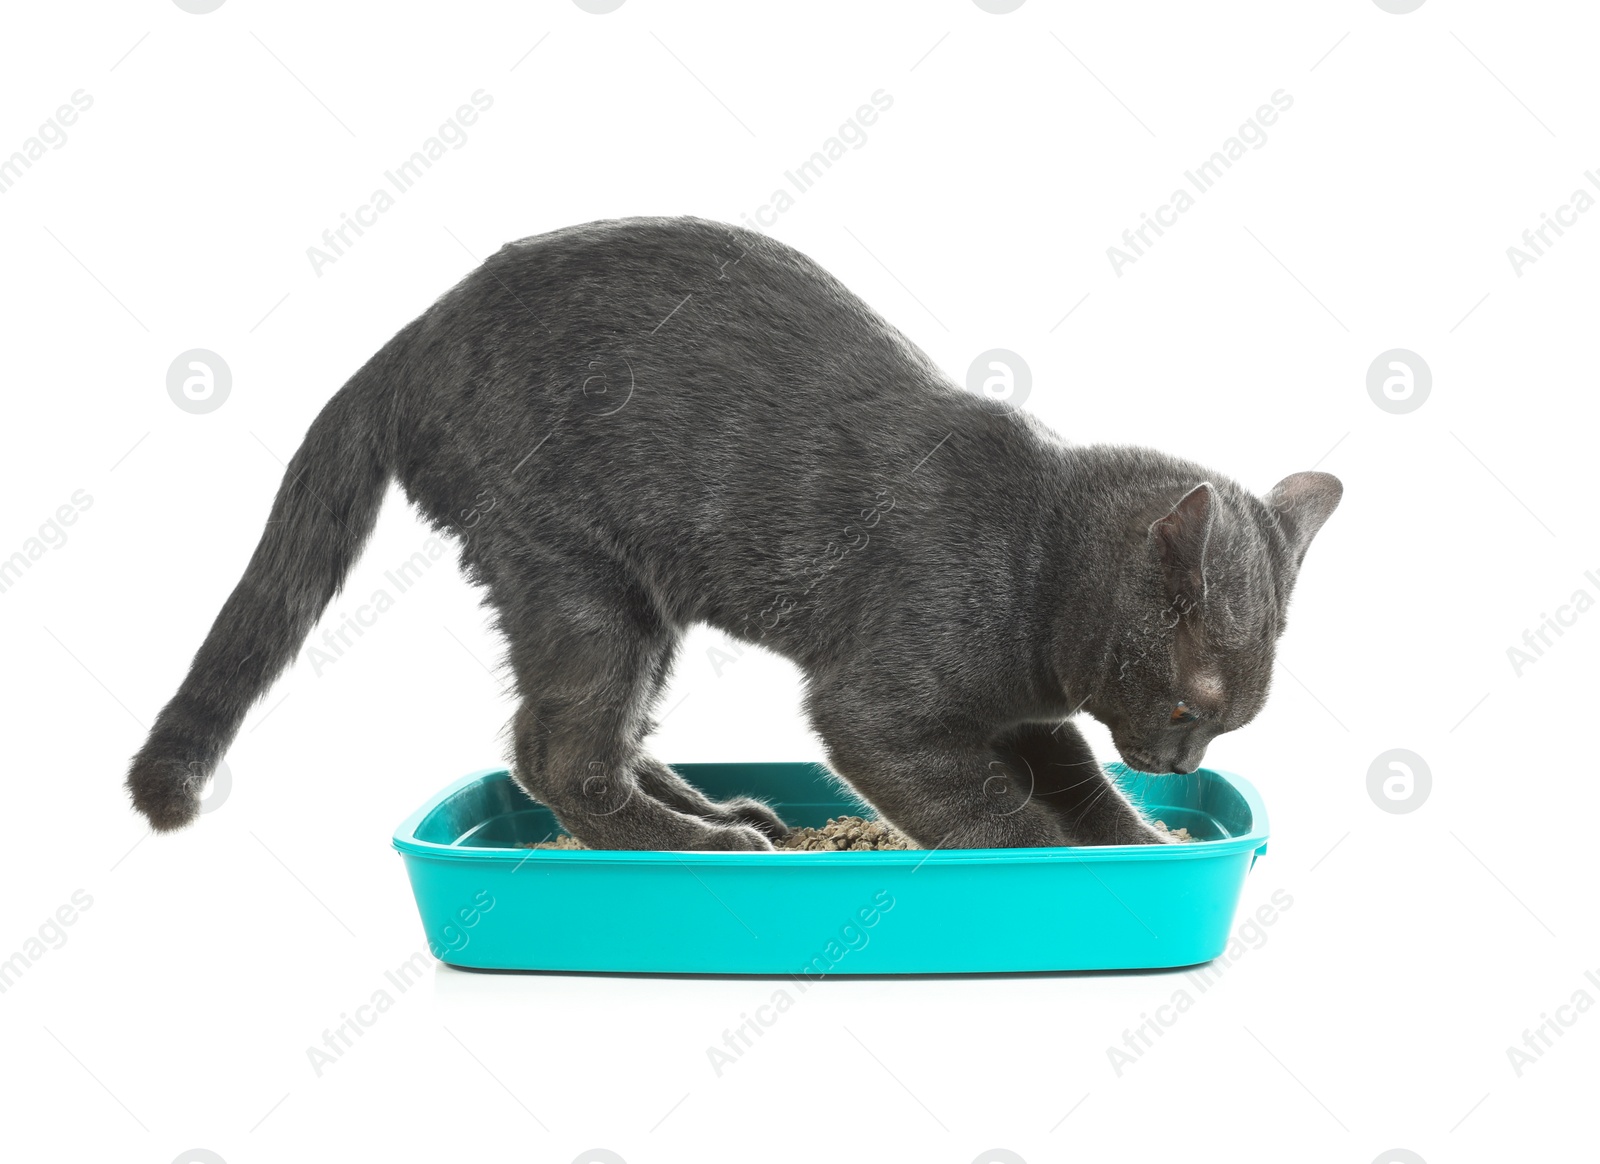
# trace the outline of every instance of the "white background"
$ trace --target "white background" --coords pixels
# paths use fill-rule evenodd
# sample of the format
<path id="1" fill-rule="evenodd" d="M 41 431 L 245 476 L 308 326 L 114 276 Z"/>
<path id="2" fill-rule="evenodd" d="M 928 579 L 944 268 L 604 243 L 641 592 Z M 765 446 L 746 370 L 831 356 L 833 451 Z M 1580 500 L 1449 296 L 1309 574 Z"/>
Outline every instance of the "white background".
<path id="1" fill-rule="evenodd" d="M 1371 1161 L 1400 1146 L 1430 1162 L 1579 1157 L 1593 1098 L 1600 1015 L 1589 1010 L 1519 1077 L 1506 1052 L 1600 971 L 1594 916 L 1594 665 L 1600 613 L 1587 612 L 1518 676 L 1506 651 L 1600 572 L 1593 506 L 1597 214 L 1585 215 L 1519 276 L 1505 253 L 1599 166 L 1592 17 L 1586 6 L 1431 2 L 1400 16 L 1369 3 L 1051 6 L 990 16 L 966 0 L 917 5 L 629 3 L 601 17 L 562 2 L 420 6 L 231 0 L 210 16 L 144 2 L 19 6 L 7 16 L 0 155 L 18 147 L 79 88 L 94 104 L 0 199 L 6 435 L 0 481 L 0 557 L 22 550 L 77 489 L 93 502 L 0 598 L 8 775 L 0 857 L 0 960 L 22 950 L 77 889 L 93 902 L 0 998 L 0 1090 L 8 1157 L 168 1162 L 199 1146 L 229 1161 L 474 1158 L 567 1162 L 600 1145 L 628 1160 L 969 1160 L 1000 1146 L 1026 1159 Z M 1143 443 L 1202 461 L 1258 490 L 1313 464 L 1343 478 L 1346 498 L 1308 556 L 1267 711 L 1207 758 L 1256 781 L 1273 814 L 1272 848 L 1248 879 L 1242 911 L 1283 890 L 1294 900 L 1265 937 L 1120 1076 L 1106 1050 L 1190 981 L 1180 974 L 828 981 L 718 1078 L 705 1051 L 774 989 L 760 980 L 467 975 L 436 967 L 320 1078 L 305 1053 L 423 943 L 391 829 L 444 782 L 500 760 L 509 716 L 483 611 L 447 556 L 320 675 L 304 656 L 254 712 L 229 755 L 232 795 L 186 833 L 151 838 L 120 790 L 124 767 L 248 559 L 286 460 L 320 406 L 383 341 L 504 241 L 603 216 L 690 213 L 739 222 L 880 88 L 894 106 L 770 231 L 834 271 L 960 380 L 977 352 L 1013 348 L 1032 366 L 1031 410 L 1070 440 Z M 753 649 L 717 675 L 702 633 L 682 654 L 655 751 L 671 761 L 814 759 L 792 668 Z M 494 98 L 468 137 L 320 276 L 305 254 L 479 88 Z M 1105 253 L 1280 88 L 1294 105 L 1197 205 L 1119 277 Z M 396 494 L 333 616 L 367 599 L 428 535 Z M 166 394 L 167 365 L 197 346 L 226 358 L 233 393 L 213 414 L 186 414 Z M 1373 357 L 1401 346 L 1432 367 L 1432 396 L 1406 416 L 1380 410 L 1365 389 Z M 1434 789 L 1417 812 L 1382 812 L 1366 791 L 1373 758 L 1398 746 L 1426 758 Z"/>

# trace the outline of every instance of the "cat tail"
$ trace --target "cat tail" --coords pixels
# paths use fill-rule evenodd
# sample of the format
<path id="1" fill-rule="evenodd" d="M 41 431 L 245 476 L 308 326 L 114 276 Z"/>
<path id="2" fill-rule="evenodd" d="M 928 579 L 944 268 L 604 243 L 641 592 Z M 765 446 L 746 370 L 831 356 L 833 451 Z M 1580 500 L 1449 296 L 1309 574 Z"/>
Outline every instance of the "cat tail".
<path id="1" fill-rule="evenodd" d="M 176 694 L 159 713 L 145 743 L 132 760 L 125 783 L 134 805 L 158 832 L 177 829 L 193 821 L 200 812 L 202 788 L 232 742 L 248 709 L 263 696 L 295 656 L 320 615 L 339 590 L 373 529 L 393 467 L 391 374 L 397 372 L 407 328 L 357 372 L 314 419 L 278 490 L 265 529 L 243 575 L 221 609 Z"/>

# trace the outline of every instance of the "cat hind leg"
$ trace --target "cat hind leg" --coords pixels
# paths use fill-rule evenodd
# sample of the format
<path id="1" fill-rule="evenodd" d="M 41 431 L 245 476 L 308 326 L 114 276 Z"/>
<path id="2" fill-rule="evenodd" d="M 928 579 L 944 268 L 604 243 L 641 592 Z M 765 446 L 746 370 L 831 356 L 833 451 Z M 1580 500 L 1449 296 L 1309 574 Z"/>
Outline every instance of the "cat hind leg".
<path id="1" fill-rule="evenodd" d="M 500 627 L 510 641 L 510 661 L 523 702 L 512 725 L 515 780 L 531 795 L 548 806 L 570 833 L 591 848 L 657 850 L 756 850 L 772 848 L 766 833 L 740 819 L 718 819 L 693 810 L 698 806 L 678 793 L 671 781 L 683 782 L 641 748 L 663 654 L 670 656 L 679 633 L 661 618 L 646 594 L 610 564 L 570 554 L 545 569 L 509 602 L 499 595 Z"/>

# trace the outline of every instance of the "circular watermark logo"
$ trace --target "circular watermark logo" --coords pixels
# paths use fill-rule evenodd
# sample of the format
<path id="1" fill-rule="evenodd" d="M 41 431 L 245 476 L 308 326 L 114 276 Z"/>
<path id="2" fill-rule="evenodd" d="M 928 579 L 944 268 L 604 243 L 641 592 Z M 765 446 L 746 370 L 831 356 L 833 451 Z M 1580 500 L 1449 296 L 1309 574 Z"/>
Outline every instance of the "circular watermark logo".
<path id="1" fill-rule="evenodd" d="M 621 7 L 625 0 L 573 0 L 575 6 L 590 14 L 608 14 L 615 11 Z"/>
<path id="2" fill-rule="evenodd" d="M 1019 408 L 1026 400 L 1031 390 L 1031 370 L 1022 356 L 1012 350 L 996 348 L 985 351 L 974 359 L 967 372 L 966 383 L 970 391 L 986 400 L 1010 409 Z"/>
<path id="3" fill-rule="evenodd" d="M 209 787 L 200 802 L 200 814 L 208 814 L 223 806 L 231 793 L 233 783 L 230 770 L 225 762 L 218 761 L 209 782 Z"/>
<path id="4" fill-rule="evenodd" d="M 1368 392 L 1375 404 L 1385 411 L 1395 414 L 1410 413 L 1421 407 L 1431 392 L 1432 380 L 1430 367 L 1420 355 L 1407 349 L 1396 348 L 1384 352 L 1375 358 L 1369 367 L 1366 378 Z"/>
<path id="5" fill-rule="evenodd" d="M 624 353 L 609 353 L 586 362 L 580 384 L 580 391 L 583 403 L 596 417 L 607 417 L 617 414 L 630 403 L 636 387 L 636 376 L 630 359 Z"/>
<path id="6" fill-rule="evenodd" d="M 181 10 L 191 14 L 208 14 L 217 10 L 222 6 L 225 0 L 173 0 L 175 6 Z"/>
<path id="7" fill-rule="evenodd" d="M 1374 0 L 1375 5 L 1382 10 L 1391 14 L 1408 14 L 1415 11 L 1421 7 L 1426 0 Z"/>
<path id="8" fill-rule="evenodd" d="M 1383 811 L 1394 814 L 1407 814 L 1420 808 L 1430 796 L 1432 780 L 1430 768 L 1421 756 L 1409 750 L 1397 748 L 1382 752 L 1370 765 L 1367 777 L 1367 790 L 1374 804 Z"/>
<path id="9" fill-rule="evenodd" d="M 608 1149 L 598 1148 L 593 1148 L 582 1152 L 573 1160 L 572 1164 L 626 1164 L 624 1158 L 619 1154 Z"/>
<path id="10" fill-rule="evenodd" d="M 587 773 L 581 784 L 582 808 L 586 815 L 599 816 L 609 816 L 618 811 L 630 801 L 638 786 L 636 781 L 616 778 L 609 773 L 603 761 L 592 761 L 587 764 Z"/>
<path id="11" fill-rule="evenodd" d="M 1012 815 L 1026 807 L 1031 801 L 1035 782 L 1031 768 L 1024 759 L 1026 779 L 1022 778 L 1000 761 L 990 762 L 990 772 L 982 787 L 985 806 L 990 815 L 1007 816 Z"/>
<path id="12" fill-rule="evenodd" d="M 205 1149 L 196 1148 L 181 1152 L 171 1164 L 226 1164 L 224 1158 L 218 1153 Z"/>
<path id="13" fill-rule="evenodd" d="M 1025 0 L 974 0 L 975 5 L 985 12 L 992 14 L 1008 14 L 1015 11 L 1021 7 Z"/>
<path id="14" fill-rule="evenodd" d="M 1405 1149 L 1396 1148 L 1385 1151 L 1376 1157 L 1371 1164 L 1426 1164 L 1425 1160 L 1418 1153 Z"/>
<path id="15" fill-rule="evenodd" d="M 206 349 L 192 349 L 182 353 L 173 360 L 167 372 L 166 381 L 169 395 L 178 407 L 193 414 L 204 414 L 214 411 L 224 403 L 231 390 L 231 370 L 221 355 Z"/>
<path id="16" fill-rule="evenodd" d="M 1021 1155 L 1011 1150 L 999 1148 L 992 1148 L 981 1153 L 973 1160 L 972 1164 L 1028 1164 Z"/>

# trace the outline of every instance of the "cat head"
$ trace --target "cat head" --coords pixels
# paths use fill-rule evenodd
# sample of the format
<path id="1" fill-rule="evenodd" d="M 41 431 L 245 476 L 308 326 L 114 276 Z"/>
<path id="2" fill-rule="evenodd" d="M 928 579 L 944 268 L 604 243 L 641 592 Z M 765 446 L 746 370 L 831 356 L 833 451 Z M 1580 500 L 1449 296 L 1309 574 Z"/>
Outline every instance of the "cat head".
<path id="1" fill-rule="evenodd" d="M 1199 767 L 1210 740 L 1253 720 L 1267 699 L 1277 641 L 1285 627 L 1289 597 L 1311 540 L 1339 503 L 1343 489 L 1337 478 L 1322 472 L 1291 474 L 1260 499 L 1228 481 L 1205 481 L 1193 486 L 1149 523 L 1124 568 L 1117 596 L 1116 624 L 1101 681 L 1083 707 L 1108 727 L 1123 761 L 1139 771 L 1188 773 Z"/>

